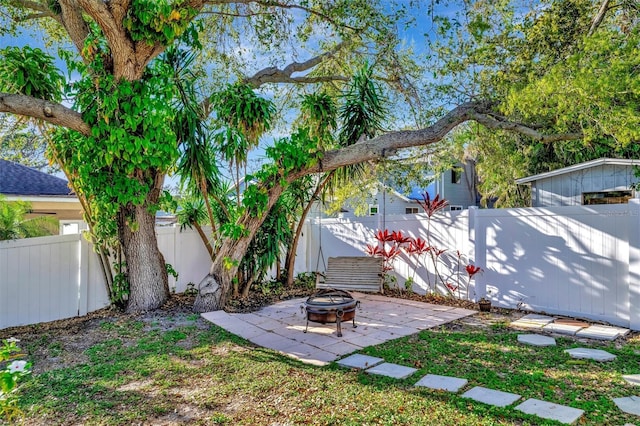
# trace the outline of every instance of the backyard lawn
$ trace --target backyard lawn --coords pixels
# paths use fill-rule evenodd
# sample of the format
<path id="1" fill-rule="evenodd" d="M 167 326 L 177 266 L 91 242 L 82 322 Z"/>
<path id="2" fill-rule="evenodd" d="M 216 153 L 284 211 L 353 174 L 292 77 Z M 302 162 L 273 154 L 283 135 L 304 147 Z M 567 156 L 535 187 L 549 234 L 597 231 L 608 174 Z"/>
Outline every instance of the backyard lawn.
<path id="1" fill-rule="evenodd" d="M 468 378 L 470 387 L 478 385 L 579 408 L 586 412 L 579 424 L 635 424 L 639 418 L 620 412 L 610 398 L 637 395 L 637 390 L 622 380 L 621 375 L 640 372 L 640 340 L 636 335 L 623 342 L 585 345 L 570 338 L 557 338 L 557 347 L 539 348 L 517 344 L 517 333 L 501 322 L 482 327 L 457 323 L 367 348 L 364 353 L 420 369 L 414 376 L 399 381 L 341 368 L 334 364 L 322 368 L 306 365 L 272 351 L 259 348 L 208 323 L 185 308 L 175 307 L 151 314 L 131 316 L 106 311 L 87 318 L 0 331 L 0 338 L 17 337 L 33 363 L 34 373 L 23 383 L 20 402 L 24 424 L 102 424 L 125 425 L 133 424 L 324 425 L 446 425 L 557 424 L 507 408 L 491 407 L 448 393 L 415 388 L 412 384 L 428 373 Z M 562 351 L 575 346 L 597 347 L 617 355 L 617 360 L 607 363 L 572 360 Z"/>

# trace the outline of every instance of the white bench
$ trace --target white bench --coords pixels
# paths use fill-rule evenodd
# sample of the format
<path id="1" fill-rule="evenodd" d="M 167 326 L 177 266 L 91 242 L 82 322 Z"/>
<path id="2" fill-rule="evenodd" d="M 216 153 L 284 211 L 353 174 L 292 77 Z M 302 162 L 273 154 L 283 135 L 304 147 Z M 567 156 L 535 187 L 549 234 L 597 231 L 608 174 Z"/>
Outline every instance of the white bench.
<path id="1" fill-rule="evenodd" d="M 370 292 L 378 292 L 383 293 L 383 282 L 384 278 L 383 269 L 383 259 L 378 257 L 330 257 L 328 261 L 326 273 L 317 273 L 316 278 L 316 289 L 331 288 L 349 291 Z"/>

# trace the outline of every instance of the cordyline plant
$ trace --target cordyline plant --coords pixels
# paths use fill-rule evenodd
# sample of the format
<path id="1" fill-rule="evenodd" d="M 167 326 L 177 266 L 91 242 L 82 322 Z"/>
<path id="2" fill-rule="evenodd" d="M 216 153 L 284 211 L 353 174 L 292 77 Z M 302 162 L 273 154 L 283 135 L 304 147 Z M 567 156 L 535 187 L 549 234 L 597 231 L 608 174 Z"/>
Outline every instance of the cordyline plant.
<path id="1" fill-rule="evenodd" d="M 378 230 L 375 235 L 375 237 L 378 242 L 376 246 L 368 244 L 365 251 L 368 255 L 375 257 L 380 257 L 384 259 L 383 267 L 384 273 L 393 269 L 393 262 L 401 253 L 401 248 L 410 241 L 410 238 L 404 236 L 401 231 L 396 231 L 390 232 L 385 229 L 384 231 Z M 389 244 L 389 248 L 387 250 L 387 243 Z"/>
<path id="2" fill-rule="evenodd" d="M 471 281 L 476 274 L 482 271 L 483 270 L 479 267 L 472 264 L 468 264 L 465 268 L 468 276 L 467 291 L 467 300 L 469 300 L 469 295 L 470 285 Z"/>
<path id="3" fill-rule="evenodd" d="M 427 244 L 429 248 L 428 252 L 434 266 L 434 270 L 436 277 L 436 282 L 434 283 L 433 290 L 437 289 L 438 279 L 441 283 L 445 283 L 438 271 L 437 264 L 439 257 L 444 251 L 439 250 L 435 247 L 433 245 L 431 241 L 431 218 L 437 213 L 445 209 L 449 205 L 448 201 L 436 194 L 435 198 L 431 199 L 430 195 L 426 190 L 422 196 L 422 200 L 417 200 L 418 204 L 420 205 L 427 215 Z M 432 290 L 430 275 L 427 274 L 428 283 L 430 291 Z"/>
<path id="4" fill-rule="evenodd" d="M 433 263 L 436 280 L 432 286 L 430 274 L 427 274 L 428 292 L 435 292 L 438 288 L 438 282 L 452 295 L 456 295 L 461 298 L 460 290 L 462 285 L 460 275 L 460 263 L 462 255 L 460 251 L 456 251 L 458 259 L 457 274 L 457 283 L 452 283 L 444 280 L 438 268 L 438 264 L 441 257 L 447 250 L 434 246 L 431 242 L 431 219 L 433 215 L 447 207 L 449 202 L 437 195 L 432 200 L 429 194 L 425 191 L 422 201 L 417 201 L 428 215 L 426 240 L 419 237 L 415 238 L 404 234 L 400 231 L 379 230 L 375 233 L 376 245 L 368 244 L 365 249 L 365 253 L 371 256 L 384 258 L 383 268 L 385 272 L 393 270 L 393 262 L 403 251 L 410 257 L 415 257 L 414 267 L 411 275 L 405 283 L 408 289 L 413 282 L 418 268 L 421 264 L 421 257 L 428 254 Z M 469 288 L 470 282 L 474 275 L 481 271 L 480 267 L 470 264 L 465 267 L 468 276 L 467 289 L 467 299 L 469 299 Z"/>

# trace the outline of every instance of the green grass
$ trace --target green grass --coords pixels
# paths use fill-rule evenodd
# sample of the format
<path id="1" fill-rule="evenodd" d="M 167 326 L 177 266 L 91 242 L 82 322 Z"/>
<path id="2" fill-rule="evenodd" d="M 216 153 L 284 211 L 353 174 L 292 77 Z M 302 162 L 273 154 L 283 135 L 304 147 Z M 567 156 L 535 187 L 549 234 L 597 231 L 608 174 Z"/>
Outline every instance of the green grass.
<path id="1" fill-rule="evenodd" d="M 269 350 L 259 348 L 215 326 L 204 330 L 195 326 L 179 327 L 171 330 L 147 329 L 141 322 L 126 322 L 122 324 L 102 323 L 100 329 L 112 331 L 110 337 L 86 350 L 87 363 L 34 375 L 22 386 L 21 405 L 28 424 L 82 424 L 127 425 L 136 423 L 254 425 L 289 424 L 344 425 L 522 425 L 557 424 L 510 409 L 493 407 L 461 398 L 459 394 L 433 391 L 412 386 L 419 378 L 428 373 L 468 378 L 470 387 L 478 385 L 579 408 L 587 412 L 581 424 L 594 425 L 636 423 L 638 418 L 620 412 L 612 401 L 613 397 L 636 395 L 637 391 L 621 379 L 622 374 L 638 373 L 640 369 L 640 342 L 632 341 L 617 349 L 613 344 L 596 346 L 617 355 L 616 361 L 605 363 L 572 360 L 562 351 L 581 345 L 570 339 L 559 339 L 556 347 L 539 348 L 517 344 L 517 333 L 502 327 L 455 332 L 442 329 L 424 332 L 363 350 L 366 354 L 382 357 L 387 361 L 418 368 L 419 372 L 407 379 L 399 381 L 343 369 L 334 364 L 322 368 L 306 365 Z M 51 337 L 41 343 L 58 351 L 58 347 Z"/>

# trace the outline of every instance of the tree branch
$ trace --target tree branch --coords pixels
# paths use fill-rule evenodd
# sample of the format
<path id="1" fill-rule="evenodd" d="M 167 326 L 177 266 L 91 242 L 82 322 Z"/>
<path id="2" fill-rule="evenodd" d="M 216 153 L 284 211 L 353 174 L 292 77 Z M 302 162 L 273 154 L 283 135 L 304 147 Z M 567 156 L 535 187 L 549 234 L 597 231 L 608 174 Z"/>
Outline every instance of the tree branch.
<path id="1" fill-rule="evenodd" d="M 291 77 L 293 73 L 297 73 L 306 71 L 316 66 L 322 62 L 333 57 L 341 49 L 346 46 L 347 42 L 341 42 L 332 50 L 321 54 L 302 62 L 293 62 L 282 69 L 275 67 L 268 67 L 259 71 L 252 76 L 244 79 L 245 83 L 257 88 L 266 83 L 312 82 L 329 81 L 329 77 L 321 77 L 324 80 L 312 81 L 305 81 L 301 80 L 303 77 L 298 77 L 297 82 L 295 77 Z M 339 76 L 332 79 L 336 80 L 347 81 L 348 78 Z M 305 78 L 310 79 L 320 77 L 306 77 Z"/>
<path id="2" fill-rule="evenodd" d="M 242 4 L 247 5 L 251 3 L 254 3 L 265 8 L 295 9 L 303 11 L 311 15 L 315 15 L 325 21 L 330 23 L 336 27 L 346 28 L 355 32 L 364 30 L 364 28 L 358 28 L 350 26 L 344 23 L 340 23 L 324 13 L 312 8 L 295 4 L 289 4 L 282 2 L 271 0 L 194 0 L 190 0 L 190 4 L 208 4 L 212 5 L 227 4 Z"/>
<path id="3" fill-rule="evenodd" d="M 496 129 L 505 130 L 518 133 L 544 143 L 551 143 L 555 142 L 580 139 L 584 137 L 582 133 L 568 133 L 548 135 L 541 133 L 533 128 L 519 123 L 497 119 L 486 113 L 478 112 L 471 113 L 471 119 L 472 119 L 485 126 L 492 129 Z"/>
<path id="4" fill-rule="evenodd" d="M 543 134 L 522 124 L 496 120 L 490 114 L 492 105 L 487 102 L 477 101 L 465 103 L 455 108 L 429 127 L 423 129 L 402 131 L 390 132 L 369 140 L 365 140 L 344 148 L 326 152 L 321 160 L 312 167 L 305 169 L 291 175 L 290 181 L 310 173 L 327 172 L 341 167 L 373 160 L 377 160 L 394 155 L 396 151 L 406 148 L 431 145 L 440 141 L 458 125 L 471 120 L 475 121 L 489 128 L 506 130 L 522 134 L 545 143 L 579 139 L 584 136 L 579 133 L 571 133 L 552 135 Z"/>
<path id="5" fill-rule="evenodd" d="M 91 127 L 83 121 L 81 114 L 62 105 L 24 95 L 3 93 L 0 93 L 0 112 L 10 113 L 34 118 L 46 121 L 52 124 L 62 126 L 86 135 L 90 135 L 91 131 Z"/>
<path id="6" fill-rule="evenodd" d="M 588 32 L 588 36 L 591 36 L 600 25 L 604 19 L 609 7 L 610 0 L 603 0 L 598 12 L 592 21 L 590 28 Z"/>
<path id="7" fill-rule="evenodd" d="M 84 41 L 89 33 L 89 29 L 82 16 L 82 11 L 75 0 L 59 0 L 59 4 L 62 11 L 60 16 L 61 22 L 75 46 L 78 52 L 82 52 L 84 45 Z"/>
<path id="8" fill-rule="evenodd" d="M 25 15 L 27 16 L 22 17 L 21 21 L 24 21 L 49 17 L 54 19 L 62 25 L 61 17 L 57 15 L 45 4 L 27 0 L 13 0 L 9 3 L 15 7 L 33 10 L 36 13 Z"/>

